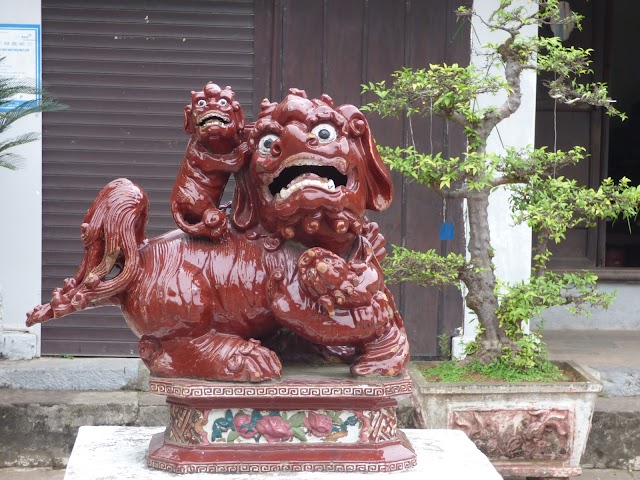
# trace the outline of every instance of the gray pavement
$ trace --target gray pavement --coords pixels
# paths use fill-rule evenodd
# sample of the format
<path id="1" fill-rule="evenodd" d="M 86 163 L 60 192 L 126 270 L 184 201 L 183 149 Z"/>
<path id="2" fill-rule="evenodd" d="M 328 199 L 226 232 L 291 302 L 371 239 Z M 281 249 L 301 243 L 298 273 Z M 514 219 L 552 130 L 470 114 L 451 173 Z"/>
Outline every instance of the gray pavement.
<path id="1" fill-rule="evenodd" d="M 583 469 L 582 475 L 575 477 L 569 477 L 573 480 L 640 480 L 640 471 L 631 471 L 608 469 Z M 518 478 L 513 477 L 511 478 L 505 478 L 505 480 L 524 480 L 522 477 Z M 1 476 L 0 480 L 3 480 Z"/>
<path id="2" fill-rule="evenodd" d="M 603 395 L 610 397 L 640 397 L 640 331 L 610 330 L 566 330 L 562 331 L 546 330 L 542 333 L 552 360 L 566 361 L 570 360 L 581 364 L 595 370 L 604 387 Z"/>
<path id="3" fill-rule="evenodd" d="M 562 361 L 570 360 L 593 367 L 614 366 L 632 366 L 640 368 L 640 331 L 618 330 L 542 330 L 542 337 L 547 344 L 551 359 Z"/>
<path id="4" fill-rule="evenodd" d="M 583 475 L 574 478 L 581 480 L 640 480 L 640 471 L 609 470 L 604 470 L 593 469 L 589 470 L 583 470 Z"/>
<path id="5" fill-rule="evenodd" d="M 20 468 L 0 468 L 0 480 L 63 480 L 65 472 L 65 470 L 61 469 L 55 470 L 43 468 L 28 468 L 24 469 Z"/>

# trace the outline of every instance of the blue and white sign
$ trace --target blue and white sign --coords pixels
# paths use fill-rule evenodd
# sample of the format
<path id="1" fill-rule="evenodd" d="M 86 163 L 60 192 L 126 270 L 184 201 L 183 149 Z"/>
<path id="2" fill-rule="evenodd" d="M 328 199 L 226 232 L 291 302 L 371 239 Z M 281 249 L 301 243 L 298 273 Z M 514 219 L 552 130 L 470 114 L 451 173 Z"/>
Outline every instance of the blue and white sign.
<path id="1" fill-rule="evenodd" d="M 0 63 L 0 76 L 15 79 L 36 87 L 40 92 L 41 82 L 41 34 L 40 25 L 18 24 L 0 24 L 0 55 L 3 59 Z M 23 103 L 35 100 L 38 96 L 33 94 L 21 93 L 15 96 L 10 103 L 0 106 L 0 111 L 7 111 Z"/>

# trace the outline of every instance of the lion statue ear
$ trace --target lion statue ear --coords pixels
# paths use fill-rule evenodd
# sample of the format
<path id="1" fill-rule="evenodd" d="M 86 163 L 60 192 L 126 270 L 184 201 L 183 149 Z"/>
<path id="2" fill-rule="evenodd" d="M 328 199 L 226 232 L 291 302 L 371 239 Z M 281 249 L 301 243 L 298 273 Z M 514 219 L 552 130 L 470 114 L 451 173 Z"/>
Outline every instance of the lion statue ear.
<path id="1" fill-rule="evenodd" d="M 245 119 L 244 112 L 240 103 L 234 100 L 232 103 L 232 108 L 235 113 L 237 121 L 237 128 L 242 132 L 245 128 Z"/>
<path id="2" fill-rule="evenodd" d="M 345 117 L 349 134 L 355 142 L 360 144 L 360 149 L 364 157 L 366 167 L 367 209 L 375 211 L 382 211 L 388 208 L 393 198 L 393 184 L 389 170 L 383 162 L 378 151 L 376 144 L 367 121 L 358 108 L 352 105 L 343 105 L 335 109 Z"/>
<path id="3" fill-rule="evenodd" d="M 253 191 L 248 183 L 248 174 L 247 169 L 243 169 L 234 174 L 236 183 L 236 187 L 234 193 L 232 218 L 231 218 L 233 226 L 239 231 L 244 232 L 256 225 L 258 220 L 257 216 L 256 201 L 252 192 Z"/>
<path id="4" fill-rule="evenodd" d="M 189 104 L 184 107 L 184 131 L 188 134 L 192 134 L 193 132 L 192 118 L 192 106 Z"/>

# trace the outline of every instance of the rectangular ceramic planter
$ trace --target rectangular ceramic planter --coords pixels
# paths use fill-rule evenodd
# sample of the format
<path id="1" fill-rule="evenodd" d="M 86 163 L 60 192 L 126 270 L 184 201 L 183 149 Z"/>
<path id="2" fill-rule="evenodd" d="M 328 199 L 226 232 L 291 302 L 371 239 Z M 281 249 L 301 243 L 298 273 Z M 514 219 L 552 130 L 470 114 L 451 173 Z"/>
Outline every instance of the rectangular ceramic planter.
<path id="1" fill-rule="evenodd" d="M 504 476 L 543 478 L 565 478 L 581 474 L 580 461 L 589 434 L 596 397 L 602 389 L 601 383 L 583 368 L 572 362 L 568 362 L 563 366 L 574 372 L 579 381 L 546 383 L 542 382 L 433 383 L 427 382 L 418 369 L 428 366 L 430 362 L 418 362 L 410 365 L 409 370 L 414 383 L 415 422 L 417 427 L 439 429 L 445 428 L 462 430 L 489 458 L 498 471 Z"/>

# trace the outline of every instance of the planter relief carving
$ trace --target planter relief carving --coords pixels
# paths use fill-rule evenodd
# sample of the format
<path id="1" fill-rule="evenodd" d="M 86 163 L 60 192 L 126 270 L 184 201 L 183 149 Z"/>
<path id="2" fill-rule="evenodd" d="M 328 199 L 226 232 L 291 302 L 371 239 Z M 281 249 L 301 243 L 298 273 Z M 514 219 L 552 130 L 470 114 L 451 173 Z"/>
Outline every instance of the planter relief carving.
<path id="1" fill-rule="evenodd" d="M 449 427 L 464 431 L 480 450 L 489 457 L 495 459 L 554 460 L 567 460 L 571 455 L 572 430 L 573 416 L 569 410 L 518 410 L 464 410 L 451 412 L 449 419 Z"/>

